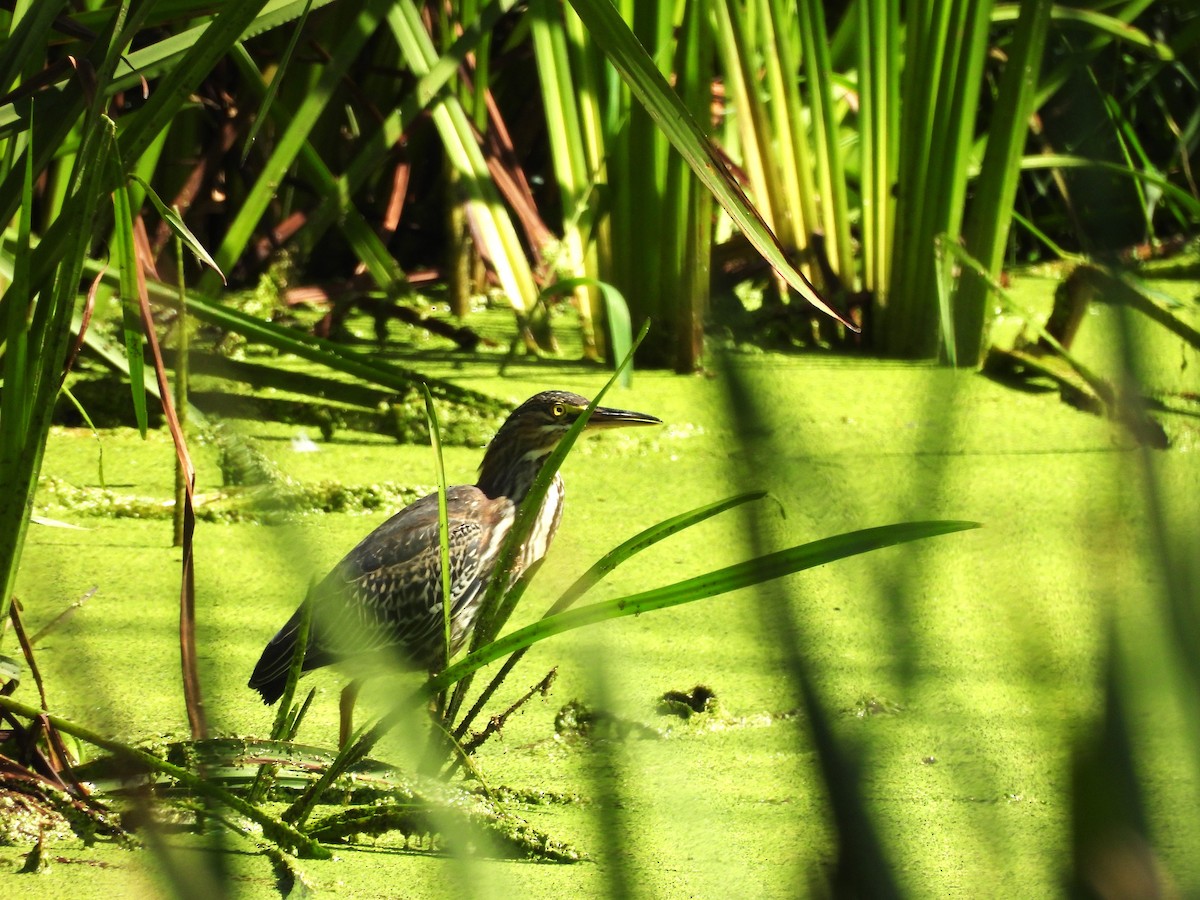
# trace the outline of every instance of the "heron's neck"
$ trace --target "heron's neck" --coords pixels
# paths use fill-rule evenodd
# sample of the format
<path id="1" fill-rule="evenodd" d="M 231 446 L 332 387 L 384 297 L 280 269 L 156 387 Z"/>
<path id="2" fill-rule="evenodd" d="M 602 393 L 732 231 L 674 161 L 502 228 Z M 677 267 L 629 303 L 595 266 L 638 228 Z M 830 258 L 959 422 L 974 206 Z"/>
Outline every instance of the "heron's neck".
<path id="1" fill-rule="evenodd" d="M 496 448 L 497 441 L 493 441 L 486 451 L 480 470 L 477 486 L 490 498 L 507 497 L 518 506 L 528 493 L 542 465 L 550 454 L 550 450 L 530 454 L 526 448 L 517 447 L 508 451 Z"/>

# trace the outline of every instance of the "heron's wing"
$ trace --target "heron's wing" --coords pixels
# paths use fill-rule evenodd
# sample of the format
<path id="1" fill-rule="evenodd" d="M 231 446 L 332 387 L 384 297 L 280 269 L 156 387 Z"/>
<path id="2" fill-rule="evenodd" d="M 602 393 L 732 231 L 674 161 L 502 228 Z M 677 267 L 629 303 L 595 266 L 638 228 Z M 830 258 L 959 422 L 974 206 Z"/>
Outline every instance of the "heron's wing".
<path id="1" fill-rule="evenodd" d="M 392 648 L 407 656 L 412 664 L 425 665 L 432 662 L 444 626 L 437 494 L 430 495 L 405 508 L 363 539 L 313 591 L 313 623 L 309 654 L 316 653 L 320 662 Z M 456 614 L 487 584 L 500 545 L 511 524 L 513 512 L 509 500 L 493 500 L 471 485 L 447 490 L 452 608 Z"/>

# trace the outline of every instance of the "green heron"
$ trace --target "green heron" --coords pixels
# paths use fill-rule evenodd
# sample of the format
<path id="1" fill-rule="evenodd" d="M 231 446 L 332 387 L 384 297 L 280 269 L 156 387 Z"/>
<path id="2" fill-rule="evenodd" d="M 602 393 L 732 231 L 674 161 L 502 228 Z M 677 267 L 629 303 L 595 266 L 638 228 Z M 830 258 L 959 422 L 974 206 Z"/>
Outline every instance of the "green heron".
<path id="1" fill-rule="evenodd" d="M 311 605 L 310 630 L 301 671 L 308 671 L 334 662 L 383 656 L 411 669 L 438 669 L 444 661 L 445 641 L 439 529 L 438 497 L 435 492 L 411 504 L 369 534 L 310 592 L 304 603 L 266 646 L 248 683 L 270 705 L 282 696 L 305 607 Z M 561 391 L 547 391 L 533 396 L 511 414 L 486 449 L 476 486 L 452 486 L 446 491 L 451 575 L 451 655 L 468 639 L 504 540 L 515 520 L 515 514 L 542 465 L 589 402 L 583 396 Z M 561 519 L 564 491 L 561 476 L 555 475 L 530 536 L 507 580 L 511 586 L 523 571 L 544 556 Z M 653 415 L 597 406 L 588 422 L 588 429 L 661 424 Z"/>

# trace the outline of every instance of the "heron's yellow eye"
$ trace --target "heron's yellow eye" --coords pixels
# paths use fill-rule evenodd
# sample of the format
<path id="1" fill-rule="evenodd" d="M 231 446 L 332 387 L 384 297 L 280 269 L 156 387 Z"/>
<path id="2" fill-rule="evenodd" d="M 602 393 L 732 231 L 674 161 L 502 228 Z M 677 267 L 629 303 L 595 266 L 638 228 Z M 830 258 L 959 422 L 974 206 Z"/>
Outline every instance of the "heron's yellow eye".
<path id="1" fill-rule="evenodd" d="M 565 411 L 565 407 L 560 402 L 554 405 L 552 410 L 553 414 L 556 418 L 564 415 Z"/>

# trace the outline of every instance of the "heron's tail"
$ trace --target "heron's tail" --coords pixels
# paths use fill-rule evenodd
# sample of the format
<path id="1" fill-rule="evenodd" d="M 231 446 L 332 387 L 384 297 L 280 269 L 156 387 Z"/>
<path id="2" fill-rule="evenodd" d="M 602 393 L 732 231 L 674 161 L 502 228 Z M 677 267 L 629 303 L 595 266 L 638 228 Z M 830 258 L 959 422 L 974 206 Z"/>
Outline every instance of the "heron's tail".
<path id="1" fill-rule="evenodd" d="M 304 607 L 301 606 L 265 647 L 248 683 L 249 687 L 259 692 L 265 704 L 272 705 L 281 697 L 286 686 L 289 671 L 295 651 L 299 628 Z M 325 664 L 329 661 L 319 658 L 322 654 L 315 652 L 311 635 L 301 670 L 304 672 Z"/>

